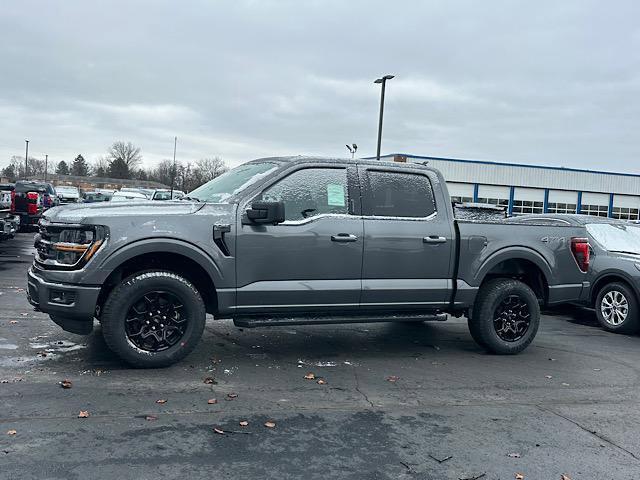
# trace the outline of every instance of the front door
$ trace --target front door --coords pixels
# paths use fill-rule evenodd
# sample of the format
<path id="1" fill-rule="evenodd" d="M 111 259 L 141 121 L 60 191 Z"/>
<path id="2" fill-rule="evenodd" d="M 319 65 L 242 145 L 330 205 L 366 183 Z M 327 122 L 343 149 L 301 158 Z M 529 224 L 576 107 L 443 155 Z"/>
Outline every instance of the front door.
<path id="1" fill-rule="evenodd" d="M 282 201 L 285 207 L 285 222 L 275 225 L 245 225 L 238 221 L 237 252 L 237 313 L 255 313 L 322 312 L 328 310 L 350 310 L 358 308 L 361 289 L 361 272 L 363 248 L 363 219 L 358 215 L 359 197 L 355 192 L 357 182 L 348 182 L 349 177 L 355 178 L 357 174 L 355 167 L 338 166 L 324 166 L 302 166 L 289 171 L 252 199 L 240 205 L 240 217 L 253 200 Z"/>
<path id="2" fill-rule="evenodd" d="M 445 205 L 436 205 L 432 182 L 437 182 L 437 176 L 430 171 L 407 168 L 403 170 L 372 166 L 360 166 L 359 171 L 362 187 L 362 210 L 364 222 L 364 247 L 361 304 L 363 308 L 384 309 L 422 309 L 431 310 L 443 307 L 449 300 L 448 294 L 452 288 L 454 240 L 453 226 L 444 213 Z"/>

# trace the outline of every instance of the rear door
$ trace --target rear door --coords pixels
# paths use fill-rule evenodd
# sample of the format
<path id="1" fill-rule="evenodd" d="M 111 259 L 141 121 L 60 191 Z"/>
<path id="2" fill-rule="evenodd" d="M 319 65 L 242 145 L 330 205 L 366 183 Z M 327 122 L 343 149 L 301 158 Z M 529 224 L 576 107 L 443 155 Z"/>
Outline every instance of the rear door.
<path id="1" fill-rule="evenodd" d="M 295 166 L 274 182 L 264 188 L 262 192 L 240 205 L 237 242 L 237 313 L 294 313 L 333 310 L 351 310 L 359 308 L 363 243 L 363 221 L 359 214 L 359 198 L 356 166 L 321 164 Z M 282 201 L 285 207 L 285 222 L 275 225 L 242 225 L 241 217 L 253 200 Z"/>
<path id="2" fill-rule="evenodd" d="M 365 308 L 388 309 L 432 310 L 445 306 L 448 302 L 452 284 L 454 262 L 452 256 L 455 251 L 453 226 L 445 213 L 446 205 L 437 205 L 433 189 L 438 179 L 433 171 L 408 167 L 404 169 L 361 165 L 358 170 L 362 188 L 362 203 L 364 227 L 364 244 L 361 306 Z"/>

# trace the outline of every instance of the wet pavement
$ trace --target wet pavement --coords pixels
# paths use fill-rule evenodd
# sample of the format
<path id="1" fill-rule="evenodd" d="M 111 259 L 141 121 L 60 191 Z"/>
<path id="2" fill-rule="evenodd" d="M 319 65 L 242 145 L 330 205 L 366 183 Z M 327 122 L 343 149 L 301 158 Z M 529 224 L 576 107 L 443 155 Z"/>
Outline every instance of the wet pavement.
<path id="1" fill-rule="evenodd" d="M 0 246 L 0 479 L 168 478 L 229 478 L 496 479 L 513 479 L 519 472 L 527 479 L 615 479 L 640 478 L 640 400 L 638 356 L 639 337 L 606 333 L 597 327 L 592 311 L 568 308 L 544 316 L 541 330 L 533 345 L 521 355 L 509 357 L 488 356 L 473 343 L 463 319 L 434 324 L 371 324 L 238 329 L 230 321 L 209 319 L 204 338 L 194 353 L 178 365 L 162 370 L 135 370 L 115 359 L 104 344 L 98 325 L 92 335 L 85 337 L 69 334 L 29 307 L 24 293 L 26 272 L 31 261 L 31 236 L 24 233 Z M 73 387 L 65 390 L 58 383 L 67 378 Z M 86 411 L 89 418 L 78 418 L 79 411 Z"/>

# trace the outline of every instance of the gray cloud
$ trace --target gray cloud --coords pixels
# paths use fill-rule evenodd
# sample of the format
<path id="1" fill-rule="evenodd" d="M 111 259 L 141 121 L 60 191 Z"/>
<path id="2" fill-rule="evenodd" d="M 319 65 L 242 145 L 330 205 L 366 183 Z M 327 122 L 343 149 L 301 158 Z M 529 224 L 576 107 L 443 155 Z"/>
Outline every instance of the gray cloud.
<path id="1" fill-rule="evenodd" d="M 345 143 L 358 142 L 362 155 L 374 155 L 379 91 L 371 81 L 384 72 L 398 75 L 388 86 L 383 151 L 630 171 L 637 171 L 640 79 L 640 6 L 634 0 L 610 2 L 567 0 L 563 2 L 465 1 L 450 2 L 298 1 L 169 2 L 153 1 L 35 1 L 7 2 L 0 15 L 0 152 L 0 166 L 23 151 L 23 138 L 30 138 L 31 153 L 69 160 L 80 152 L 91 159 L 104 153 L 111 142 L 120 139 L 140 144 L 147 164 L 172 156 L 173 136 L 179 137 L 178 157 L 186 161 L 217 154 L 234 163 L 265 155 L 290 154 L 346 155 Z"/>

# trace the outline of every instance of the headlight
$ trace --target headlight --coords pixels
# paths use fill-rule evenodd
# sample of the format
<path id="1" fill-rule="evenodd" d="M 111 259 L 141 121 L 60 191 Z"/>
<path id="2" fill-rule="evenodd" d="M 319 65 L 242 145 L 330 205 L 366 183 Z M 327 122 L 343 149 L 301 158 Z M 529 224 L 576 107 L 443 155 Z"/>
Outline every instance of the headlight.
<path id="1" fill-rule="evenodd" d="M 102 226 L 73 225 L 55 224 L 41 220 L 39 233 L 36 237 L 35 246 L 37 250 L 36 260 L 46 268 L 78 268 L 89 260 L 105 242 L 107 237 L 107 228 Z"/>

